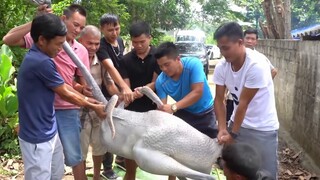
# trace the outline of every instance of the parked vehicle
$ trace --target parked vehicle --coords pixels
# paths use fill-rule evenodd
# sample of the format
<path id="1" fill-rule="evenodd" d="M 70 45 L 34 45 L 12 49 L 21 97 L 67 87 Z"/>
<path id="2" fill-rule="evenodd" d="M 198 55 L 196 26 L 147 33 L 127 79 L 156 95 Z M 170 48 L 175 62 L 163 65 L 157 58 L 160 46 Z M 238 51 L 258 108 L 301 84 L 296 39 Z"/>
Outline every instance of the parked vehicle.
<path id="1" fill-rule="evenodd" d="M 175 37 L 176 42 L 182 42 L 189 41 L 196 42 L 205 43 L 205 32 L 204 32 L 200 30 L 179 30 L 176 35 L 176 39 Z"/>
<path id="2" fill-rule="evenodd" d="M 215 45 L 206 45 L 208 55 L 210 60 L 218 59 L 222 58 L 222 55 L 219 48 Z"/>
<path id="3" fill-rule="evenodd" d="M 195 57 L 199 58 L 199 59 L 203 65 L 206 76 L 208 75 L 209 71 L 209 60 L 206 49 L 205 45 L 203 43 L 190 41 L 186 41 L 182 42 L 177 42 L 175 43 L 179 50 L 180 56 L 181 57 Z"/>

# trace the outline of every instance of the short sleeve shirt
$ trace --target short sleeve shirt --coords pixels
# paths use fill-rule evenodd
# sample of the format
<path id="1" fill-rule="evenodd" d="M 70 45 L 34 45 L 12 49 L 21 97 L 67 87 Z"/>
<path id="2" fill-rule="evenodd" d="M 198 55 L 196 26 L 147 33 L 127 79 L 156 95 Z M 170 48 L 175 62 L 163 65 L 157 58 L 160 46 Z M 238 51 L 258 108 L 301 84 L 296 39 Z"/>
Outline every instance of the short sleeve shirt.
<path id="1" fill-rule="evenodd" d="M 54 61 L 56 65 L 57 70 L 64 80 L 67 85 L 73 86 L 73 82 L 76 76 L 82 76 L 82 74 L 80 70 L 64 50 L 61 50 L 58 54 L 54 59 Z M 89 71 L 90 69 L 89 60 L 89 56 L 86 48 L 75 40 L 74 40 L 70 47 L 73 49 L 76 54 L 87 68 Z M 62 99 L 59 95 L 56 95 L 55 100 L 55 108 L 58 109 L 79 109 L 79 107 Z M 33 42 L 29 32 L 24 38 L 26 43 L 26 48 L 30 48 L 31 47 L 33 43 Z"/>
<path id="2" fill-rule="evenodd" d="M 169 94 L 175 101 L 179 101 L 189 94 L 191 92 L 191 88 L 192 84 L 199 83 L 203 83 L 203 94 L 201 98 L 196 102 L 192 105 L 184 109 L 187 111 L 194 114 L 198 114 L 204 112 L 213 106 L 214 101 L 207 81 L 203 68 L 201 61 L 195 57 L 185 57 L 180 59 L 183 66 L 183 69 L 182 73 L 177 81 L 172 79 L 163 72 L 159 76 L 156 81 L 156 89 L 158 96 L 162 99 L 166 98 Z"/>
<path id="3" fill-rule="evenodd" d="M 156 61 L 156 59 L 154 55 L 155 51 L 155 47 L 150 47 L 150 50 L 147 56 L 143 59 L 139 58 L 137 55 L 135 50 L 133 50 L 125 55 L 121 61 L 120 66 L 121 71 L 120 72 L 123 78 L 124 79 L 128 78 L 130 81 L 131 89 L 133 90 L 138 87 L 144 86 L 152 82 L 153 76 L 155 72 L 157 75 L 161 73 L 161 71 Z M 156 106 L 148 97 L 144 96 L 141 98 L 137 99 L 126 108 L 129 110 L 140 112 L 143 112 L 156 109 Z"/>
<path id="4" fill-rule="evenodd" d="M 257 53 L 252 50 L 247 48 L 246 51 L 246 58 L 244 63 L 240 70 L 236 72 L 233 71 L 230 63 L 225 60 L 220 61 L 217 65 L 214 72 L 213 80 L 215 84 L 222 86 L 226 86 L 230 92 L 233 98 L 234 106 L 234 110 L 230 120 L 234 121 L 234 117 L 239 103 L 241 94 L 244 87 L 251 89 L 259 89 L 258 91 L 249 104 L 243 121 L 242 126 L 249 129 L 253 129 L 261 131 L 268 131 L 275 130 L 279 128 L 279 124 L 275 105 L 274 88 L 272 78 L 270 74 L 269 64 L 265 60 L 265 56 L 260 53 Z"/>
<path id="5" fill-rule="evenodd" d="M 97 53 L 98 59 L 101 61 L 107 60 L 107 59 L 111 60 L 115 68 L 119 71 L 120 71 L 120 60 L 123 58 L 124 46 L 123 40 L 119 37 L 120 38 L 117 38 L 118 43 L 118 47 L 113 47 L 110 43 L 109 44 L 103 36 L 100 41 L 100 45 L 99 49 Z"/>
<path id="6" fill-rule="evenodd" d="M 40 51 L 34 44 L 25 56 L 25 57 L 20 67 L 18 75 L 17 87 L 19 106 L 19 122 L 20 126 L 19 137 L 27 142 L 36 144 L 48 141 L 57 133 L 57 129 L 54 105 L 54 100 L 55 94 L 52 89 L 62 85 L 64 82 L 62 78 L 57 71 L 56 66 L 52 59 L 48 56 Z"/>

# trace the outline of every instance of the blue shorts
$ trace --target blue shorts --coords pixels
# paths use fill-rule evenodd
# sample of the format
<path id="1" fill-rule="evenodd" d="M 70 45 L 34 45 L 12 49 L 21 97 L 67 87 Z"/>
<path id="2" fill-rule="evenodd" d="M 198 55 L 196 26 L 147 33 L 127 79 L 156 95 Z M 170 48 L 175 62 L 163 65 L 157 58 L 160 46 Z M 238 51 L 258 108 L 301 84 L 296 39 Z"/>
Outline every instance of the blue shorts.
<path id="1" fill-rule="evenodd" d="M 56 118 L 58 127 L 58 131 L 63 148 L 64 155 L 65 159 L 65 164 L 68 166 L 72 167 L 77 165 L 83 161 L 80 140 L 81 125 L 80 120 L 79 113 L 79 109 L 70 109 L 66 110 L 56 110 Z"/>

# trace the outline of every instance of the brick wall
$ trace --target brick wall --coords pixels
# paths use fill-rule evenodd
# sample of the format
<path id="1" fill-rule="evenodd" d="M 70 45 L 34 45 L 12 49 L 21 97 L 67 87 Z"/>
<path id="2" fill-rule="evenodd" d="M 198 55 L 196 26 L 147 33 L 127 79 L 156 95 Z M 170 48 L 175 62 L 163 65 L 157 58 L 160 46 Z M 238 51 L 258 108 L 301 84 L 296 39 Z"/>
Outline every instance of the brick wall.
<path id="1" fill-rule="evenodd" d="M 257 49 L 268 57 L 275 67 L 278 68 L 278 74 L 274 80 L 277 110 L 279 118 L 280 124 L 283 127 L 288 131 L 294 140 L 296 140 L 320 168 L 320 95 L 320 42 L 312 41 L 300 41 L 278 40 L 260 40 Z"/>

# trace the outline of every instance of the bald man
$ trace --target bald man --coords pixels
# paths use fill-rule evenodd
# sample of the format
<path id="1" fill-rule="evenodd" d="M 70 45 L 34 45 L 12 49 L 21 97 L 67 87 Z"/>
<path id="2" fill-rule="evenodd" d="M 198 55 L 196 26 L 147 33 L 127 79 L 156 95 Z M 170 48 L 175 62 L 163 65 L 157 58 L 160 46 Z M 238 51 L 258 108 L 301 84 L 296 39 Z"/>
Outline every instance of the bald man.
<path id="1" fill-rule="evenodd" d="M 106 148 L 100 142 L 100 120 L 96 114 L 92 111 L 83 107 L 80 114 L 80 118 L 82 126 L 81 135 L 81 145 L 84 162 L 85 163 L 89 145 L 93 146 L 92 147 L 92 156 L 94 169 L 94 173 L 93 180 L 100 180 L 100 172 L 103 156 L 106 152 Z M 93 77 L 97 83 L 100 87 L 104 85 L 108 91 L 110 95 L 120 94 L 119 90 L 111 79 L 109 75 L 100 63 L 95 53 L 99 50 L 101 35 L 100 30 L 96 27 L 91 25 L 87 25 L 82 31 L 80 35 L 79 42 L 88 50 L 90 66 L 90 70 Z M 107 179 L 116 179 L 117 175 L 113 172 L 112 167 L 112 161 L 110 167 L 110 173 L 108 173 L 112 176 Z M 85 92 L 91 92 L 89 86 Z M 92 94 L 90 93 L 86 96 L 92 96 Z M 109 155 L 113 156 L 112 154 Z"/>

